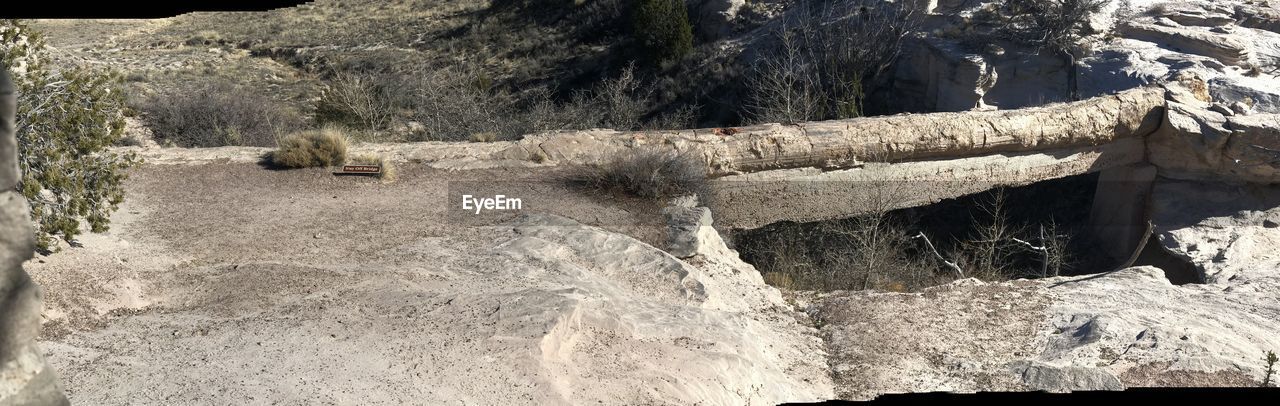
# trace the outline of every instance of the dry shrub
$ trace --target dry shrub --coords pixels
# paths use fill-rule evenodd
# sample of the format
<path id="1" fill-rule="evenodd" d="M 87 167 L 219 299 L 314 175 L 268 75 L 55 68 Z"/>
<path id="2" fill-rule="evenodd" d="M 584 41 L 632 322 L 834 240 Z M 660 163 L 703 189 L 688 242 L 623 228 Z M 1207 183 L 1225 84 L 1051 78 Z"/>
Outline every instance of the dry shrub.
<path id="1" fill-rule="evenodd" d="M 378 76 L 366 74 L 338 73 L 318 101 L 316 114 L 317 120 L 323 123 L 336 123 L 362 129 L 384 129 L 391 125 L 398 107 L 391 90 L 396 84 L 391 76 Z"/>
<path id="2" fill-rule="evenodd" d="M 223 82 L 207 84 L 192 91 L 174 90 L 153 95 L 140 103 L 139 109 L 144 115 L 144 122 L 151 130 L 156 141 L 164 145 L 174 145 L 182 147 L 214 147 L 235 145 L 252 146 L 274 146 L 279 136 L 301 128 L 304 120 L 295 110 L 281 102 Z"/>
<path id="3" fill-rule="evenodd" d="M 471 134 L 470 140 L 473 142 L 483 143 L 488 142 L 495 142 L 498 138 L 498 134 L 494 132 L 479 132 Z"/>
<path id="4" fill-rule="evenodd" d="M 281 139 L 277 150 L 271 153 L 270 159 L 273 164 L 280 167 L 291 168 L 319 167 L 339 165 L 346 161 L 347 153 L 347 140 L 345 134 L 334 128 L 323 128 L 325 129 L 303 131 L 291 134 Z"/>
<path id="5" fill-rule="evenodd" d="M 615 154 L 602 164 L 584 166 L 571 177 L 573 183 L 602 192 L 620 193 L 645 198 L 652 198 L 656 199 L 701 193 L 706 186 L 706 173 L 705 166 L 701 160 L 690 154 L 657 147 L 650 147 L 637 150 L 625 150 Z"/>
<path id="6" fill-rule="evenodd" d="M 766 276 L 766 283 L 781 288 L 824 291 L 873 289 L 898 292 L 915 291 L 951 280 L 947 274 L 938 272 L 912 245 L 905 225 L 883 213 L 872 213 L 844 220 L 806 224 L 786 222 L 767 226 L 763 229 L 745 234 L 737 243 L 744 259 L 753 264 Z"/>
<path id="7" fill-rule="evenodd" d="M 859 0 L 809 0 L 797 3 L 780 22 L 775 46 L 763 49 L 766 55 L 757 62 L 752 75 L 747 78 L 750 96 L 746 104 L 746 115 L 754 122 L 794 122 L 863 116 L 864 87 L 883 77 L 902 52 L 904 40 L 922 24 L 925 13 L 916 2 L 904 1 L 871 3 Z"/>
<path id="8" fill-rule="evenodd" d="M 788 274 L 779 272 L 768 272 L 763 274 L 763 279 L 766 284 L 783 289 L 793 290 L 797 287 L 792 278 Z"/>
<path id="9" fill-rule="evenodd" d="M 688 128 L 696 117 L 696 106 L 677 109 L 663 114 L 650 115 L 647 106 L 653 102 L 654 85 L 635 76 L 633 67 L 621 69 L 617 77 L 605 79 L 588 89 L 576 91 L 565 101 L 557 101 L 549 88 L 534 88 L 515 93 L 496 85 L 482 73 L 471 69 L 440 69 L 404 79 L 403 84 L 405 96 L 397 98 L 401 107 L 413 111 L 412 119 L 422 125 L 426 131 L 413 141 L 462 141 L 487 142 L 519 139 L 524 135 L 549 131 L 606 128 L 621 130 L 634 130 L 642 128 Z"/>
<path id="10" fill-rule="evenodd" d="M 360 154 L 351 158 L 349 163 L 359 165 L 377 165 L 382 168 L 381 172 L 376 176 L 381 180 L 389 182 L 395 180 L 397 173 L 396 167 L 389 160 L 382 156 L 370 154 Z"/>

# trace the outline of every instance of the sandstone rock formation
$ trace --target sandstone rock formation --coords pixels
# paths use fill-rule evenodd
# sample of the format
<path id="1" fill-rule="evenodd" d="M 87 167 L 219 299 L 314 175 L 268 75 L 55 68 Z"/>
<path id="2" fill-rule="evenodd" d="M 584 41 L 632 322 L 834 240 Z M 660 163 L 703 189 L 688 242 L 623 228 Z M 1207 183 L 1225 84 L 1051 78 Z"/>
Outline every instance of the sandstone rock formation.
<path id="1" fill-rule="evenodd" d="M 16 189 L 19 177 L 17 161 L 17 141 L 15 137 L 15 94 L 6 69 L 0 66 L 0 406 L 19 405 L 62 405 L 68 403 L 62 392 L 57 375 L 46 363 L 36 341 L 41 325 L 41 290 L 23 270 L 22 264 L 34 254 L 34 238 L 26 200 Z"/>
<path id="2" fill-rule="evenodd" d="M 881 393 L 932 391 L 993 391 L 1045 390 L 1049 391 L 1108 390 L 1148 386 L 1256 386 L 1264 374 L 1263 354 L 1280 346 L 1274 326 L 1280 315 L 1274 276 L 1224 285 L 1171 285 L 1160 268 L 1137 267 L 1095 275 L 986 284 L 970 279 L 918 293 L 838 292 L 811 299 L 810 312 L 823 323 L 822 334 L 828 344 L 837 390 L 841 398 L 866 399 Z"/>
<path id="3" fill-rule="evenodd" d="M 424 161 L 401 183 L 380 188 L 335 183 L 322 170 L 266 174 L 254 165 L 264 148 L 142 149 L 150 165 L 204 162 L 208 168 L 179 165 L 149 174 L 158 180 L 130 184 L 130 211 L 117 213 L 118 241 L 54 264 L 35 265 L 49 281 L 65 268 L 130 269 L 135 276 L 102 275 L 106 283 L 138 295 L 128 309 L 91 303 L 93 315 L 127 313 L 91 328 L 71 329 L 45 343 L 51 362 L 67 377 L 72 398 L 83 403 L 179 403 L 204 401 L 212 390 L 227 402 L 440 402 L 459 399 L 482 403 L 680 403 L 770 404 L 913 391 L 1112 390 L 1135 386 L 1255 386 L 1262 375 L 1262 351 L 1278 350 L 1280 210 L 1280 138 L 1273 76 L 1245 77 L 1244 67 L 1268 60 L 1273 38 L 1251 30 L 1275 30 L 1275 10 L 1242 4 L 1233 9 L 1195 1 L 1136 18 L 1081 69 L 1091 94 L 1161 84 L 1073 103 L 1018 110 L 906 115 L 801 124 L 673 131 L 624 132 L 605 130 L 533 135 L 517 142 L 374 144 L 353 147 L 401 161 Z M 986 189 L 1144 163 L 1157 166 L 1151 214 L 1160 247 L 1198 273 L 1205 284 L 1173 285 L 1167 268 L 1138 267 L 1086 276 L 990 283 L 966 279 L 919 293 L 863 292 L 804 293 L 786 299 L 722 241 L 711 224 L 750 228 L 777 221 L 837 219 L 867 208 L 909 207 Z M 449 224 L 421 196 L 446 195 L 449 174 L 428 169 L 529 168 L 594 162 L 626 148 L 654 145 L 701 152 L 718 185 L 706 202 L 683 200 L 665 209 L 666 252 L 629 235 L 560 216 L 584 206 L 544 206 L 496 227 Z M 18 265 L 30 255 L 29 224 L 21 196 L 0 193 L 0 243 L 0 277 L 0 405 L 63 402 L 56 377 L 33 344 L 39 322 L 39 294 Z M 1058 68 L 1043 59 L 1021 74 L 1008 71 L 1014 60 L 956 51 L 940 41 L 930 50 L 938 63 L 921 72 L 933 104 L 964 109 L 1026 105 L 1009 95 Z M 12 136 L 0 139 L 0 186 L 14 184 Z M 936 13 L 963 11 L 969 1 L 931 1 Z M 216 185 L 185 191 L 192 178 Z M 51 315 L 75 313 L 69 299 Z M 791 307 L 806 309 L 817 329 Z M 62 282 L 69 293 L 84 281 Z M 736 8 L 740 1 L 704 2 Z"/>
<path id="4" fill-rule="evenodd" d="M 1181 80 L 1168 85 L 1168 105 L 1163 124 L 1148 140 L 1149 160 L 1161 169 L 1164 177 L 1185 179 L 1217 179 L 1269 184 L 1280 182 L 1280 114 L 1264 114 L 1242 115 L 1213 102 L 1207 84 L 1194 75 L 1183 75 Z"/>
<path id="5" fill-rule="evenodd" d="M 1230 0 L 1223 2 L 1197 1 L 1177 2 L 1136 0 L 1130 2 L 1111 1 L 1088 22 L 1089 34 L 1082 42 L 1077 69 L 1080 96 L 1090 97 L 1161 82 L 1172 73 L 1188 69 L 1199 73 L 1205 80 L 1235 88 L 1224 91 L 1275 94 L 1265 83 L 1276 80 L 1280 43 L 1274 4 Z M 976 49 L 968 42 L 975 19 L 988 1 L 969 2 L 939 1 L 932 8 L 929 31 L 903 52 L 903 61 L 894 72 L 895 95 L 912 102 L 902 106 L 910 111 L 958 111 L 988 106 L 1011 109 L 1065 100 L 1070 92 L 1066 87 L 1068 71 L 1060 58 L 1007 43 Z M 1260 111 L 1272 111 L 1268 101 Z"/>
<path id="6" fill-rule="evenodd" d="M 1247 60 L 1249 53 L 1246 45 L 1241 39 L 1203 29 L 1183 27 L 1169 27 L 1138 22 L 1131 22 L 1121 25 L 1120 33 L 1127 38 L 1157 43 L 1174 44 L 1175 48 L 1192 54 L 1208 57 L 1222 62 L 1229 65 L 1237 65 Z"/>

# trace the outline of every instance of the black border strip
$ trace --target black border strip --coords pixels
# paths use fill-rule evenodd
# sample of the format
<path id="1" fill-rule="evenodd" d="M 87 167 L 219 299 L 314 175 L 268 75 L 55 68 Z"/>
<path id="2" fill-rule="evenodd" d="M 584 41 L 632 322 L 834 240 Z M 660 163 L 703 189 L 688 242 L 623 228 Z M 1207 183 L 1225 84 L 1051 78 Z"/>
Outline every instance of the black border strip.
<path id="1" fill-rule="evenodd" d="M 1031 405 L 1060 404 L 1077 406 L 1117 402 L 1132 402 L 1136 405 L 1167 401 L 1171 404 L 1185 404 L 1189 402 L 1204 402 L 1208 404 L 1280 404 L 1280 388 L 1193 388 L 1132 388 L 1122 391 L 1083 391 L 1067 393 L 1029 392 L 981 392 L 970 394 L 962 394 L 941 392 L 883 395 L 871 401 L 862 402 L 842 401 L 831 401 L 816 403 L 785 403 L 799 405 L 803 404 L 826 405 L 865 404 L 869 405 L 962 404 L 996 405 L 1003 404 L 1020 404 Z"/>
<path id="2" fill-rule="evenodd" d="M 20 19 L 43 18 L 59 19 L 124 18 L 165 18 L 193 12 L 264 11 L 301 5 L 311 2 L 299 0 L 209 0 L 158 2 L 94 2 L 74 3 L 31 0 L 17 0 L 0 7 L 0 18 L 16 18 Z"/>

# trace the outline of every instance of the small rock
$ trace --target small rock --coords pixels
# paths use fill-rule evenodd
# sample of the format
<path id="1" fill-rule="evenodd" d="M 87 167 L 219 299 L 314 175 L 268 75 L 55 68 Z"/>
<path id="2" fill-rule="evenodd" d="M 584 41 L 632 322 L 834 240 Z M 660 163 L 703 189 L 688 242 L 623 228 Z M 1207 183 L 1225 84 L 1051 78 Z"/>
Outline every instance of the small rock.
<path id="1" fill-rule="evenodd" d="M 1275 228 L 1280 227 L 1280 223 L 1272 219 L 1265 219 L 1263 222 L 1263 226 L 1266 228 Z"/>
<path id="2" fill-rule="evenodd" d="M 707 233 L 715 233 L 711 226 L 712 220 L 710 209 L 705 207 L 687 207 L 673 206 L 662 209 L 662 213 L 666 217 L 668 226 L 668 251 L 671 255 L 681 258 L 689 258 L 697 255 L 703 246 L 703 242 L 707 239 Z"/>
<path id="3" fill-rule="evenodd" d="M 1232 103 L 1231 108 L 1237 115 L 1245 115 L 1250 111 L 1250 107 L 1246 103 L 1239 101 Z"/>
<path id="4" fill-rule="evenodd" d="M 698 197 L 695 195 L 688 195 L 674 198 L 669 203 L 670 206 L 688 208 L 698 207 Z"/>
<path id="5" fill-rule="evenodd" d="M 1215 103 L 1209 107 L 1210 112 L 1211 111 L 1217 112 L 1225 116 L 1232 116 L 1235 114 L 1233 110 L 1227 106 L 1219 103 Z"/>
<path id="6" fill-rule="evenodd" d="M 1116 391 L 1125 389 L 1124 384 L 1115 376 L 1101 368 L 1075 367 L 1056 367 L 1040 363 L 1022 362 L 1015 370 L 1021 377 L 1024 384 L 1034 389 L 1058 393 L 1074 391 L 1094 391 L 1101 390 Z"/>

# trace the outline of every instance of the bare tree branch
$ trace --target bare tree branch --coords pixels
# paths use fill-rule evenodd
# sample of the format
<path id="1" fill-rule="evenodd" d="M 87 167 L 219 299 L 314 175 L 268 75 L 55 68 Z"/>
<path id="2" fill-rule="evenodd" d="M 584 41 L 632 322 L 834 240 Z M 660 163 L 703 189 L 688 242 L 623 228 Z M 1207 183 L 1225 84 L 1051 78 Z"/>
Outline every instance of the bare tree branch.
<path id="1" fill-rule="evenodd" d="M 929 239 L 923 232 L 919 232 L 913 239 L 923 239 L 926 245 L 938 260 L 951 269 L 957 274 L 959 278 L 964 278 L 965 276 L 963 271 L 959 265 L 955 262 L 946 260 L 939 252 Z"/>

